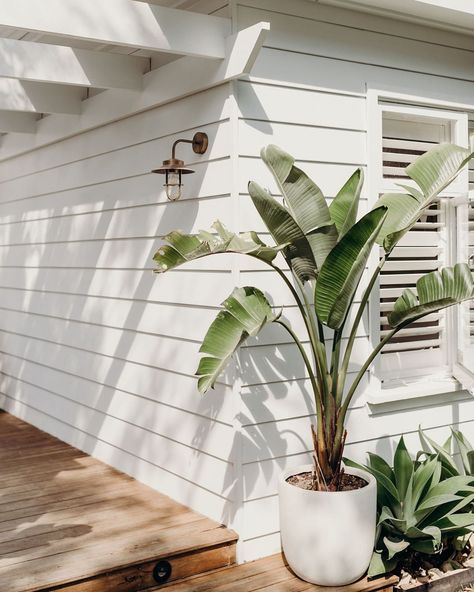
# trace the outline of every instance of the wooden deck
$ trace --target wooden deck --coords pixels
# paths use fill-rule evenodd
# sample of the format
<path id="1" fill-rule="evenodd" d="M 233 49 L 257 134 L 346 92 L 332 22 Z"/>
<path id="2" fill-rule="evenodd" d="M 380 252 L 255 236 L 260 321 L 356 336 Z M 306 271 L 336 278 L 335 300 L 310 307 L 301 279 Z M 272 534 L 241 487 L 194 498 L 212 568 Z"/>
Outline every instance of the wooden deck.
<path id="1" fill-rule="evenodd" d="M 172 568 L 170 581 L 230 565 L 235 562 L 235 533 L 177 503 L 68 445 L 5 413 L 0 414 L 0 592 L 25 592 L 59 590 L 70 592 L 135 592 L 157 586 L 152 572 L 160 559 L 168 561 Z"/>
<path id="2" fill-rule="evenodd" d="M 184 581 L 169 584 L 158 589 L 168 592 L 296 592 L 390 592 L 399 579 L 395 576 L 379 578 L 370 582 L 365 578 L 356 583 L 342 587 L 323 587 L 310 584 L 297 578 L 286 565 L 281 555 L 276 555 L 271 557 L 219 570 L 206 574 L 192 577 Z"/>
<path id="3" fill-rule="evenodd" d="M 5 413 L 0 411 L 0 592 L 137 592 L 141 590 L 165 590 L 169 592 L 323 592 L 390 592 L 397 578 L 380 579 L 372 582 L 365 580 L 343 588 L 323 588 L 303 582 L 294 575 L 279 555 L 241 565 L 235 565 L 235 548 L 237 537 L 232 531 L 198 514 L 66 444 Z M 158 586 L 154 574 L 157 566 L 171 567 L 171 575 L 167 583 Z"/>

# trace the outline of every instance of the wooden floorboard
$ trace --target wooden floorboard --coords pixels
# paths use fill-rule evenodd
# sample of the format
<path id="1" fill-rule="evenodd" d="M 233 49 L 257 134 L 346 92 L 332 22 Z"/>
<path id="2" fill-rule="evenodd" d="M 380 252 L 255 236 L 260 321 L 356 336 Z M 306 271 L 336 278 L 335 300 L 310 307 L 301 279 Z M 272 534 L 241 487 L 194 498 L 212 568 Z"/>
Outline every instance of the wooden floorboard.
<path id="1" fill-rule="evenodd" d="M 395 576 L 380 578 L 370 581 L 365 578 L 353 584 L 342 587 L 325 587 L 309 584 L 296 577 L 288 567 L 281 554 L 280 554 L 255 561 L 218 570 L 206 574 L 194 576 L 186 580 L 168 584 L 152 590 L 164 590 L 168 592 L 289 592 L 390 592 L 399 579 Z"/>
<path id="2" fill-rule="evenodd" d="M 236 534 L 219 524 L 198 514 L 66 444 L 5 413 L 0 411 L 0 592 L 32 592 L 58 590 L 70 592 L 136 592 L 154 587 L 153 570 L 158 560 L 167 559 L 172 567 L 172 579 L 186 578 L 205 571 L 225 567 L 234 563 Z"/>

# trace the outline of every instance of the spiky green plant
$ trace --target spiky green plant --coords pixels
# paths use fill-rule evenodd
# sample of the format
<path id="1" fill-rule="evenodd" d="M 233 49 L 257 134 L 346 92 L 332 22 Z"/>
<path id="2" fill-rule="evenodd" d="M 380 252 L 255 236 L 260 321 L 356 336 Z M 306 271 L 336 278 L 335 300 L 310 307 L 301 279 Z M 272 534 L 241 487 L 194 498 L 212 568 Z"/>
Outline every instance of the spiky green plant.
<path id="1" fill-rule="evenodd" d="M 166 272 L 192 260 L 217 253 L 239 253 L 258 259 L 276 272 L 292 294 L 305 325 L 305 334 L 298 336 L 280 312 L 274 312 L 266 296 L 254 287 L 236 288 L 226 301 L 208 331 L 201 346 L 202 357 L 197 371 L 199 392 L 204 393 L 212 387 L 236 350 L 248 337 L 257 335 L 268 323 L 278 323 L 288 332 L 299 350 L 312 386 L 316 411 L 316 426 L 312 428 L 315 465 L 315 489 L 336 491 L 340 486 L 341 462 L 346 435 L 345 422 L 350 403 L 364 375 L 377 355 L 392 337 L 411 323 L 431 313 L 474 297 L 473 277 L 466 263 L 427 274 L 417 282 L 416 290 L 406 289 L 396 302 L 388 318 L 392 329 L 373 350 L 350 384 L 347 379 L 358 327 L 378 276 L 398 243 L 474 155 L 473 150 L 450 144 L 442 144 L 433 148 L 407 167 L 406 172 L 418 187 L 403 187 L 405 193 L 383 195 L 372 210 L 358 220 L 358 208 L 364 173 L 358 168 L 346 182 L 329 207 L 319 187 L 294 163 L 294 158 L 276 146 L 270 145 L 262 150 L 261 157 L 274 176 L 283 198 L 283 204 L 253 181 L 249 183 L 249 195 L 275 243 L 268 247 L 254 231 L 235 235 L 218 222 L 214 224 L 214 233 L 185 234 L 175 230 L 165 237 L 166 242 L 155 255 L 158 273 Z M 372 249 L 382 244 L 384 253 L 366 285 L 353 317 L 348 314 L 352 306 Z M 291 270 L 292 281 L 279 264 L 280 254 Z M 302 342 L 306 337 L 311 345 L 309 354 Z"/>
<path id="2" fill-rule="evenodd" d="M 425 434 L 420 426 L 419 431 L 419 436 L 423 451 L 418 454 L 421 459 L 424 455 L 430 458 L 437 456 L 441 462 L 444 475 L 448 477 L 463 475 L 470 476 L 474 476 L 474 449 L 469 441 L 461 431 L 451 428 L 451 433 L 445 443 L 441 445 Z M 458 461 L 457 463 L 454 456 L 458 456 Z"/>
<path id="3" fill-rule="evenodd" d="M 474 499 L 474 476 L 467 475 L 444 476 L 443 467 L 449 453 L 443 452 L 443 459 L 437 454 L 431 454 L 424 460 L 412 459 L 406 447 L 402 436 L 394 453 L 393 467 L 377 454 L 369 454 L 369 463 L 364 467 L 345 458 L 347 465 L 365 469 L 375 476 L 377 483 L 378 520 L 375 550 L 369 568 L 369 576 L 374 576 L 394 570 L 401 560 L 416 552 L 426 555 L 438 555 L 444 550 L 455 550 L 455 540 L 468 534 L 474 529 L 474 515 L 471 510 Z"/>

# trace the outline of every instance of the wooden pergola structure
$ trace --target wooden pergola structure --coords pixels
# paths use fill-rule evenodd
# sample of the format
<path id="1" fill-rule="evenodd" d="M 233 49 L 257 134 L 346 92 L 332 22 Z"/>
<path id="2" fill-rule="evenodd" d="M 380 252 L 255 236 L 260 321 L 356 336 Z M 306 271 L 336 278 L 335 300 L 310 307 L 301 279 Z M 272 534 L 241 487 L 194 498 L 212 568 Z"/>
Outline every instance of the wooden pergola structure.
<path id="1" fill-rule="evenodd" d="M 248 73 L 263 42 L 268 27 L 268 23 L 260 23 L 232 35 L 230 19 L 163 6 L 164 2 L 135 0 L 43 0 L 40 4 L 35 0 L 13 0 L 0 3 L 0 134 L 15 133 L 4 137 L 1 146 L 2 157 L 19 153 L 153 107 L 158 106 L 236 78 Z M 179 6 L 190 2 L 173 2 Z"/>

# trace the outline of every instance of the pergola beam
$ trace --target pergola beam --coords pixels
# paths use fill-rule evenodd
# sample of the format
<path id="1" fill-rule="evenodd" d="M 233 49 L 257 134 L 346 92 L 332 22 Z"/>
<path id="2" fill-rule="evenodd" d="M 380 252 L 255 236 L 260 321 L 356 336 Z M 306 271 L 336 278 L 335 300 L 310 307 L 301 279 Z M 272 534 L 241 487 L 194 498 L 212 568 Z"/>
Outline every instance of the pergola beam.
<path id="1" fill-rule="evenodd" d="M 35 134 L 37 122 L 35 115 L 30 113 L 8 112 L 0 111 L 0 133 L 11 132 L 25 134 Z"/>
<path id="2" fill-rule="evenodd" d="M 0 77 L 4 77 L 25 80 L 108 89 L 113 88 L 122 88 L 136 90 L 141 89 L 142 77 L 143 73 L 148 64 L 148 59 L 109 53 L 77 49 L 69 47 L 2 38 L 0 42 Z M 0 3 L 0 10 L 4 4 Z"/>
<path id="3" fill-rule="evenodd" d="M 262 46 L 270 25 L 265 22 L 260 22 L 229 37 L 226 41 L 226 58 L 220 62 L 189 57 L 184 57 L 143 75 L 143 92 L 135 93 L 119 90 L 109 90 L 83 101 L 81 115 L 77 118 L 68 118 L 52 115 L 39 121 L 36 135 L 29 137 L 20 137 L 16 135 L 7 135 L 1 140 L 0 160 L 6 159 L 62 139 L 135 114 L 182 98 L 248 75 Z"/>
<path id="4" fill-rule="evenodd" d="M 44 83 L 23 81 L 8 78 L 4 78 L 0 80 L 0 110 L 39 113 L 77 114 L 81 113 L 82 89 L 71 86 L 63 86 Z"/>
<path id="5" fill-rule="evenodd" d="M 50 35 L 162 52 L 191 56 L 220 59 L 225 58 L 225 38 L 230 32 L 230 21 L 227 19 L 128 0 L 40 0 L 0 0 L 0 25 L 12 28 L 38 32 Z"/>

